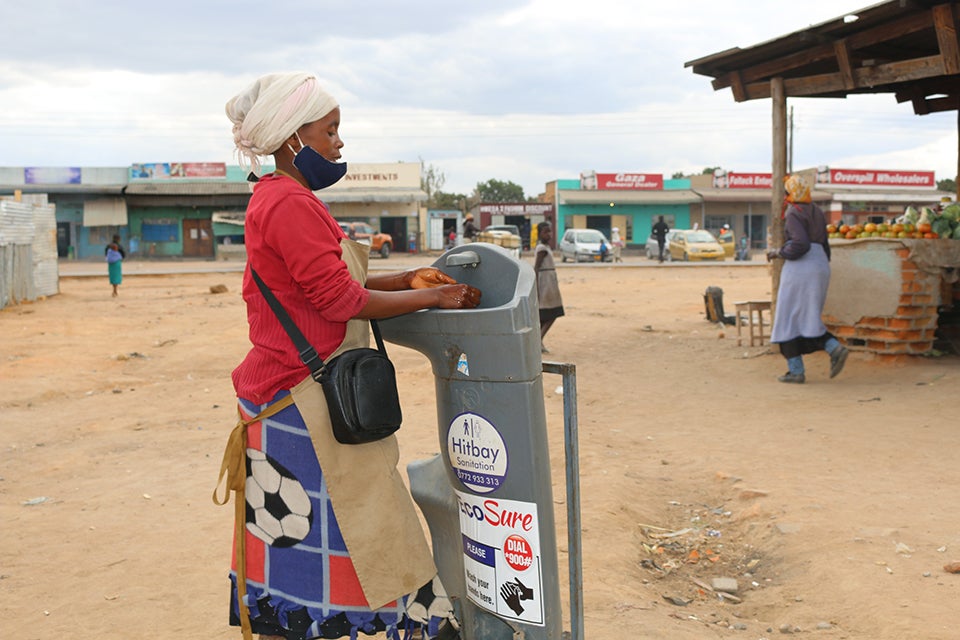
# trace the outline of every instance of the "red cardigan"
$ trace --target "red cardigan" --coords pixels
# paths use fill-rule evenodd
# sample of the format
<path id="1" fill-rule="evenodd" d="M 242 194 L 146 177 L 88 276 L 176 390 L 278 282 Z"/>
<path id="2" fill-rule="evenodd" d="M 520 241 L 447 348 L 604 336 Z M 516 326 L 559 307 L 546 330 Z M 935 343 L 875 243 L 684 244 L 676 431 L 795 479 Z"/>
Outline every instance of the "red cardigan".
<path id="1" fill-rule="evenodd" d="M 244 277 L 242 294 L 247 306 L 250 340 L 253 346 L 244 360 L 233 372 L 232 379 L 238 396 L 261 404 L 270 401 L 278 391 L 291 388 L 301 381 L 308 373 L 290 339 L 263 297 L 250 273 L 251 265 L 275 295 L 307 339 L 325 360 L 343 340 L 347 320 L 352 318 L 368 303 L 369 291 L 352 279 L 342 258 L 340 242 L 344 234 L 323 203 L 310 191 L 289 177 L 269 173 L 257 183 L 246 212 L 245 241 L 248 258 Z"/>

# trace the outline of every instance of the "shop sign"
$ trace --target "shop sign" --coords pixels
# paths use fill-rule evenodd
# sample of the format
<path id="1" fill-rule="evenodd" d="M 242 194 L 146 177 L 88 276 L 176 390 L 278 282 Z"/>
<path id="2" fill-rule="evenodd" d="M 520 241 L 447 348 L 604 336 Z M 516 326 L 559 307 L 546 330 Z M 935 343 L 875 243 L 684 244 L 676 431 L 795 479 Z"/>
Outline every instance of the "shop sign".
<path id="1" fill-rule="evenodd" d="M 479 213 L 495 215 L 501 214 L 506 215 L 547 215 L 553 212 L 553 205 L 548 203 L 492 203 L 488 204 L 479 204 Z"/>
<path id="2" fill-rule="evenodd" d="M 664 185 L 662 174 L 628 173 L 618 173 L 612 174 L 596 173 L 597 190 L 662 190 Z"/>
<path id="3" fill-rule="evenodd" d="M 213 162 L 189 163 L 179 162 L 171 163 L 138 163 L 130 165 L 129 176 L 132 180 L 146 179 L 148 180 L 165 179 L 198 178 L 216 178 L 221 179 L 226 177 L 226 164 Z"/>
<path id="4" fill-rule="evenodd" d="M 371 163 L 349 162 L 347 172 L 343 179 L 332 187 L 333 191 L 351 189 L 403 189 L 420 190 L 421 182 L 421 176 L 420 163 Z"/>
<path id="5" fill-rule="evenodd" d="M 24 170 L 24 184 L 81 184 L 82 172 L 81 168 L 77 167 L 26 167 Z"/>
<path id="6" fill-rule="evenodd" d="M 172 163 L 170 167 L 171 177 L 176 178 L 226 178 L 226 163 L 206 162 L 202 163 Z"/>
<path id="7" fill-rule="evenodd" d="M 935 175 L 934 171 L 899 171 L 848 169 L 836 169 L 821 167 L 817 173 L 817 183 L 828 183 L 838 186 L 902 187 L 921 187 L 936 188 Z"/>
<path id="8" fill-rule="evenodd" d="M 713 174 L 713 188 L 771 189 L 772 187 L 772 173 L 748 173 L 726 172 L 719 171 Z"/>

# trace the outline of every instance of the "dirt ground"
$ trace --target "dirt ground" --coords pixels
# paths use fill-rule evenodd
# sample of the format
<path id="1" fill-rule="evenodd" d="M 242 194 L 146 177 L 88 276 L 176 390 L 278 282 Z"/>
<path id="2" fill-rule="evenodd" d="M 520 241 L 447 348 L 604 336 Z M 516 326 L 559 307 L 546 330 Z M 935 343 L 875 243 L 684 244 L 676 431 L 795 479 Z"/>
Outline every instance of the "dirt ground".
<path id="1" fill-rule="evenodd" d="M 729 310 L 735 300 L 769 299 L 770 277 L 765 266 L 559 266 L 566 312 L 548 336 L 549 360 L 577 365 L 582 503 L 585 638 L 764 639 L 787 633 L 826 638 L 947 640 L 958 637 L 960 578 L 943 567 L 960 559 L 960 528 L 957 406 L 960 360 L 954 356 L 886 362 L 854 352 L 840 377 L 828 380 L 826 354 L 808 356 L 806 386 L 777 383 L 785 362 L 765 346 L 737 346 L 736 331 L 706 322 L 702 295 L 707 286 L 720 286 Z M 229 374 L 248 348 L 237 272 L 127 277 L 116 300 L 105 278 L 64 278 L 59 296 L 0 310 L 0 537 L 0 637 L 28 639 L 240 638 L 226 618 L 232 507 L 214 507 L 210 497 L 236 409 Z M 394 346 L 405 420 L 400 439 L 404 463 L 439 451 L 430 364 L 421 354 Z M 544 387 L 550 431 L 564 607 L 568 600 L 562 408 L 558 376 L 545 376 Z M 739 586 L 731 600 L 710 590 L 714 578 L 734 578 Z M 214 295 L 209 288 L 222 283 L 228 292 Z"/>

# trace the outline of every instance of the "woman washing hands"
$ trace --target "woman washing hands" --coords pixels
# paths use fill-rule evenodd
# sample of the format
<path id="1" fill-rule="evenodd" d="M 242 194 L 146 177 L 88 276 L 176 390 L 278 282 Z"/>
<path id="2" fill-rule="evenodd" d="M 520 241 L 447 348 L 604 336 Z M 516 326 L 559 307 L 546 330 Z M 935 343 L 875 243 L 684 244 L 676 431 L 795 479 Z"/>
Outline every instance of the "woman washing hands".
<path id="1" fill-rule="evenodd" d="M 458 626 L 451 606 L 444 612 L 445 595 L 413 503 L 396 467 L 400 455 L 395 435 L 366 444 L 342 445 L 333 437 L 326 399 L 250 274 L 253 268 L 323 360 L 369 344 L 369 319 L 387 318 L 427 308 L 466 309 L 479 305 L 481 292 L 429 267 L 388 274 L 367 274 L 368 247 L 348 239 L 316 192 L 334 184 L 347 173 L 341 157 L 340 108 L 311 73 L 265 75 L 226 104 L 240 161 L 259 175 L 261 156 L 273 155 L 276 170 L 257 179 L 246 213 L 245 240 L 249 260 L 242 284 L 252 348 L 232 374 L 241 416 L 225 457 L 229 488 L 244 496 L 237 506 L 229 622 L 242 627 L 244 638 L 337 638 L 384 632 L 391 638 L 419 626 L 426 638 L 454 636 Z M 266 495 L 288 507 L 293 518 L 265 514 Z"/>

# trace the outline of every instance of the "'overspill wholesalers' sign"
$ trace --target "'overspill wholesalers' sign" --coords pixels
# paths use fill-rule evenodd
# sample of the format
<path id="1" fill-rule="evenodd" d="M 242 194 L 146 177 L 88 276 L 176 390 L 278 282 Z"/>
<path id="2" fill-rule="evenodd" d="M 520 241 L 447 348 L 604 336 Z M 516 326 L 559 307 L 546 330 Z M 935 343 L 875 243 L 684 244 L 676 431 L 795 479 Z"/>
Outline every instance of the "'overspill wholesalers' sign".
<path id="1" fill-rule="evenodd" d="M 896 171 L 874 170 L 844 169 L 834 169 L 830 168 L 828 174 L 830 183 L 834 185 L 886 187 L 925 187 L 932 188 L 936 187 L 934 171 Z M 818 182 L 825 182 L 823 178 L 827 177 L 827 172 L 818 172 Z"/>

